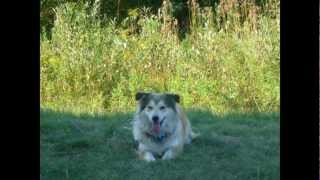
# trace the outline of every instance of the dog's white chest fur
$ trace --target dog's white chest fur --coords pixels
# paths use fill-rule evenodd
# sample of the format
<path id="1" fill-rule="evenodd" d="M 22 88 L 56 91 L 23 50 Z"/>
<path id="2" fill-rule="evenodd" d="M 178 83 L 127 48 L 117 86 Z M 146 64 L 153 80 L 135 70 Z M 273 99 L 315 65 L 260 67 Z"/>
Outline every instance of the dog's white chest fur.
<path id="1" fill-rule="evenodd" d="M 172 147 L 177 146 L 184 143 L 183 140 L 182 136 L 179 134 L 182 134 L 182 125 L 181 123 L 177 123 L 176 127 L 174 128 L 174 132 L 173 132 L 167 137 L 160 141 L 155 141 L 153 138 L 144 136 L 146 135 L 141 131 L 140 132 L 139 126 L 141 127 L 139 120 L 135 120 L 137 121 L 134 121 L 133 131 L 134 139 L 135 140 L 140 143 L 139 144 L 139 150 L 152 152 L 154 154 L 160 155 L 164 153 L 164 152 Z"/>

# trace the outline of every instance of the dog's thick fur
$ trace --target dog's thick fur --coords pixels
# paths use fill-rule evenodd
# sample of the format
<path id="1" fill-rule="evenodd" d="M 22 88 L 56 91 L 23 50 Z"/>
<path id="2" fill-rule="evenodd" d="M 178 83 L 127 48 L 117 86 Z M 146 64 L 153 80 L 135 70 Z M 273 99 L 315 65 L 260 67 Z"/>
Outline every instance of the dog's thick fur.
<path id="1" fill-rule="evenodd" d="M 190 122 L 185 114 L 179 104 L 180 100 L 179 96 L 175 94 L 167 94 L 149 93 L 139 92 L 135 95 L 138 102 L 137 110 L 133 122 L 133 133 L 134 139 L 137 143 L 138 147 L 138 154 L 141 159 L 148 161 L 152 161 L 156 160 L 156 157 L 161 157 L 161 159 L 166 160 L 174 158 L 182 152 L 184 144 L 189 144 L 193 138 L 197 135 L 192 132 Z"/>

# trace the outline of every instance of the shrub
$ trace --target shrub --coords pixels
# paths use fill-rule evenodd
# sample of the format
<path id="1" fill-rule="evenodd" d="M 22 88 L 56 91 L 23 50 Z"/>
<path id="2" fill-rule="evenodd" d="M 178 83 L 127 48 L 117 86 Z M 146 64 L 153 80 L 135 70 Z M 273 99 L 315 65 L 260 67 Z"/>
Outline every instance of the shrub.
<path id="1" fill-rule="evenodd" d="M 198 10 L 194 14 L 198 20 L 191 27 L 191 31 L 184 40 L 179 40 L 177 31 L 176 20 L 170 13 L 162 13 L 169 7 L 161 7 L 159 15 L 154 15 L 147 8 L 132 10 L 120 25 L 110 20 L 106 25 L 102 26 L 94 13 L 88 13 L 84 5 L 72 3 L 67 3 L 56 8 L 56 19 L 50 40 L 43 36 L 41 40 L 41 105 L 59 108 L 73 108 L 84 109 L 88 111 L 121 111 L 134 110 L 134 94 L 140 90 L 160 92 L 174 92 L 182 95 L 182 104 L 187 107 L 194 107 L 209 108 L 217 112 L 242 111 L 279 111 L 279 16 L 272 16 L 264 10 L 257 13 L 254 21 L 249 18 L 242 18 L 242 21 L 229 21 L 230 18 L 220 21 L 226 14 L 220 14 L 222 6 L 218 6 L 214 9 L 210 8 L 201 8 L 197 6 Z M 238 12 L 243 17 L 247 17 L 240 8 L 228 13 L 235 18 Z M 252 3 L 249 8 L 256 8 Z"/>

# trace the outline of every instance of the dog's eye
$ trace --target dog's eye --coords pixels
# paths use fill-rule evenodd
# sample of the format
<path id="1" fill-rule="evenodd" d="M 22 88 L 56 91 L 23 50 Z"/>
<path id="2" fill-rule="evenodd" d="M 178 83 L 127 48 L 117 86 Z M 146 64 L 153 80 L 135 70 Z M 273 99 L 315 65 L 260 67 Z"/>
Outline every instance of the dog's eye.
<path id="1" fill-rule="evenodd" d="M 165 106 L 161 106 L 160 109 L 160 110 L 164 110 L 165 108 Z"/>
<path id="2" fill-rule="evenodd" d="M 147 106 L 147 110 L 149 110 L 149 111 L 153 109 L 153 107 L 151 106 Z"/>

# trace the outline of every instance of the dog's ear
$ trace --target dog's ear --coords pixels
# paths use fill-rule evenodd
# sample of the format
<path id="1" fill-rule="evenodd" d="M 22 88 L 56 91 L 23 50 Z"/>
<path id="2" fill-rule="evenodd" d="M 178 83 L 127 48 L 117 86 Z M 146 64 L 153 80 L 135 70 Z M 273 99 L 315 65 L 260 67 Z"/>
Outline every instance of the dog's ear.
<path id="1" fill-rule="evenodd" d="M 176 94 L 167 94 L 168 96 L 178 103 L 180 103 L 180 96 Z"/>
<path id="2" fill-rule="evenodd" d="M 136 101 L 137 101 L 146 96 L 151 93 L 139 92 L 137 92 L 135 96 Z"/>

